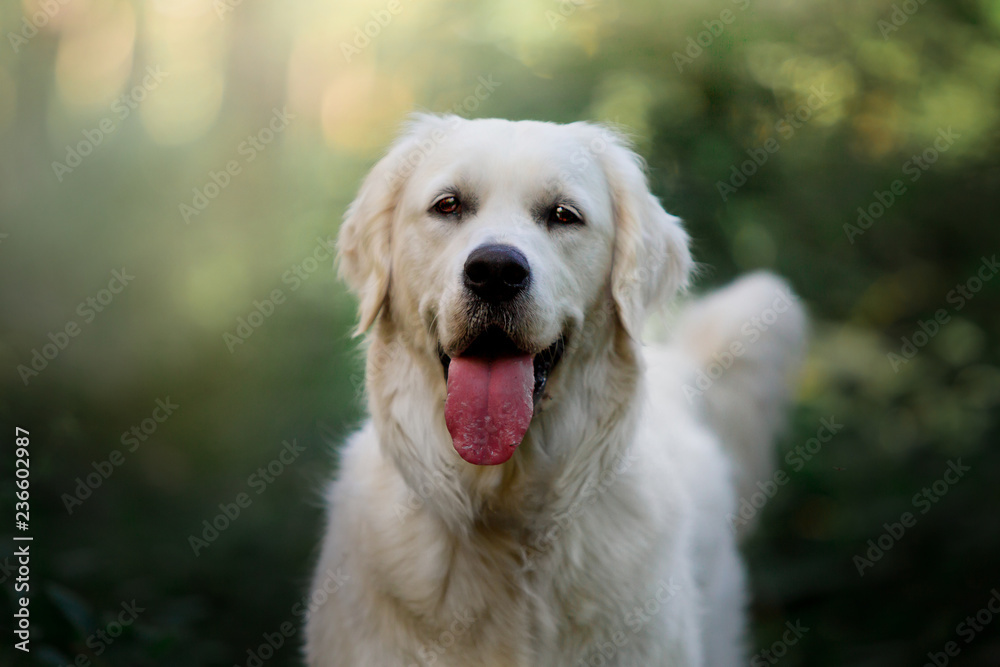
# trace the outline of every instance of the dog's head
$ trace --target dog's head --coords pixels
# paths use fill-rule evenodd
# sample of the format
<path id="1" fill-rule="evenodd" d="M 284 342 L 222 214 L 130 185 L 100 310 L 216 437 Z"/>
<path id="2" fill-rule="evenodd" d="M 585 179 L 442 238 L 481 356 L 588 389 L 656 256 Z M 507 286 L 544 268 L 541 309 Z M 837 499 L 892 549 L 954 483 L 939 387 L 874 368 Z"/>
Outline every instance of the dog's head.
<path id="1" fill-rule="evenodd" d="M 564 125 L 527 121 L 477 120 L 420 115 L 413 119 L 406 131 L 365 180 L 342 225 L 339 238 L 340 273 L 360 299 L 359 333 L 366 331 L 379 316 L 390 318 L 415 352 L 441 361 L 441 382 L 447 382 L 446 422 L 457 451 L 468 463 L 494 464 L 506 462 L 523 438 L 548 382 L 574 337 L 592 335 L 586 318 L 605 304 L 617 315 L 603 320 L 638 340 L 648 307 L 665 300 L 685 283 L 692 263 L 680 220 L 666 213 L 648 189 L 641 162 L 621 136 L 608 128 L 584 123 Z"/>

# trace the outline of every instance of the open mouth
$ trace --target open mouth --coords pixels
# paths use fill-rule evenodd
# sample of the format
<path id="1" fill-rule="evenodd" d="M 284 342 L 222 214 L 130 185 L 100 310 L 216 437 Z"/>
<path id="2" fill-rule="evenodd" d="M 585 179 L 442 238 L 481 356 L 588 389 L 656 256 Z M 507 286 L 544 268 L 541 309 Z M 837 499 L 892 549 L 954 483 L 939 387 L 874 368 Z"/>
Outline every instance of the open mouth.
<path id="1" fill-rule="evenodd" d="M 522 350 L 499 328 L 490 328 L 481 334 L 461 353 L 450 359 L 440 347 L 439 354 L 447 383 L 446 423 L 457 452 L 468 462 L 479 465 L 494 465 L 506 462 L 523 439 L 535 410 L 543 397 L 549 375 L 558 363 L 565 348 L 565 340 L 562 336 L 546 349 L 533 355 Z"/>
<path id="2" fill-rule="evenodd" d="M 462 352 L 460 356 L 486 358 L 510 357 L 524 354 L 503 331 L 497 328 L 490 328 L 478 337 Z M 532 357 L 534 381 L 532 393 L 533 405 L 537 406 L 543 396 L 549 375 L 560 359 L 565 347 L 565 336 L 560 336 L 554 343 L 544 350 Z M 438 350 L 439 357 L 444 370 L 444 375 L 447 382 L 451 359 L 439 345 Z"/>

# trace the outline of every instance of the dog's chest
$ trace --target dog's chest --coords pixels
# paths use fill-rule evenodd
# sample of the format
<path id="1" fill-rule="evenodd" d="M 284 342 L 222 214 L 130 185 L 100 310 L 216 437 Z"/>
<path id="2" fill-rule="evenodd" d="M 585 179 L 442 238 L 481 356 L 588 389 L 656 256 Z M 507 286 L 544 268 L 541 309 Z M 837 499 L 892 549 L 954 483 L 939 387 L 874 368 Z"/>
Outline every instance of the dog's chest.
<path id="1" fill-rule="evenodd" d="M 469 644 L 479 652 L 478 664 L 505 667 L 575 664 L 566 660 L 571 656 L 586 656 L 589 649 L 614 632 L 626 630 L 635 597 L 637 563 L 611 558 L 604 540 L 586 540 L 588 520 L 582 516 L 558 530 L 506 540 L 502 558 L 498 558 L 498 544 L 493 540 L 487 549 L 476 550 L 454 558 L 447 586 L 451 605 L 479 601 L 474 613 L 477 619 L 469 634 Z M 639 649 L 644 639 L 639 632 L 629 633 L 630 650 Z"/>

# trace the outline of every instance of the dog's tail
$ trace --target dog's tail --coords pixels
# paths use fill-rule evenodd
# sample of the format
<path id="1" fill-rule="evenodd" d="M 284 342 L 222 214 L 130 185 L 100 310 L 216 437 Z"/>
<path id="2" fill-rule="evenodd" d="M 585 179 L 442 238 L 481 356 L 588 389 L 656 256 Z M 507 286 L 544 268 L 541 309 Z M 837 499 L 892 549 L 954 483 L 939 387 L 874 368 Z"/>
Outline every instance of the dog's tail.
<path id="1" fill-rule="evenodd" d="M 695 371 L 685 381 L 683 391 L 686 397 L 700 408 L 704 418 L 721 440 L 732 460 L 739 499 L 748 499 L 763 486 L 768 489 L 774 473 L 774 440 L 783 425 L 793 377 L 798 369 L 804 352 L 807 324 L 806 316 L 798 298 L 784 281 L 770 273 L 756 272 L 688 305 L 676 325 L 674 342 L 695 365 Z M 745 534 L 750 520 L 744 519 L 733 525 Z"/>

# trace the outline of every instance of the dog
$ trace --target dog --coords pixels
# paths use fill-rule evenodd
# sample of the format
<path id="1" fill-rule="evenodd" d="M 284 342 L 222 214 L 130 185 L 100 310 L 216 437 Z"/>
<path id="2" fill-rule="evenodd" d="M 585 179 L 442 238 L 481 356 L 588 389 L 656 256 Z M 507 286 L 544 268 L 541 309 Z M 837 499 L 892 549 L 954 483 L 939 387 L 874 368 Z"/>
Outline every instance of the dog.
<path id="1" fill-rule="evenodd" d="M 669 341 L 642 343 L 648 318 L 686 286 L 694 267 L 686 231 L 649 191 L 644 164 L 622 133 L 602 125 L 416 115 L 363 182 L 343 221 L 338 236 L 339 273 L 359 300 L 358 335 L 366 336 L 366 396 L 371 417 L 341 449 L 337 477 L 324 497 L 329 510 L 306 623 L 305 652 L 309 667 L 387 667 L 735 666 L 745 660 L 745 581 L 737 543 L 749 522 L 737 513 L 739 500 L 772 474 L 772 443 L 781 424 L 806 333 L 805 310 L 785 282 L 767 273 L 752 274 L 682 310 L 672 323 Z"/>

